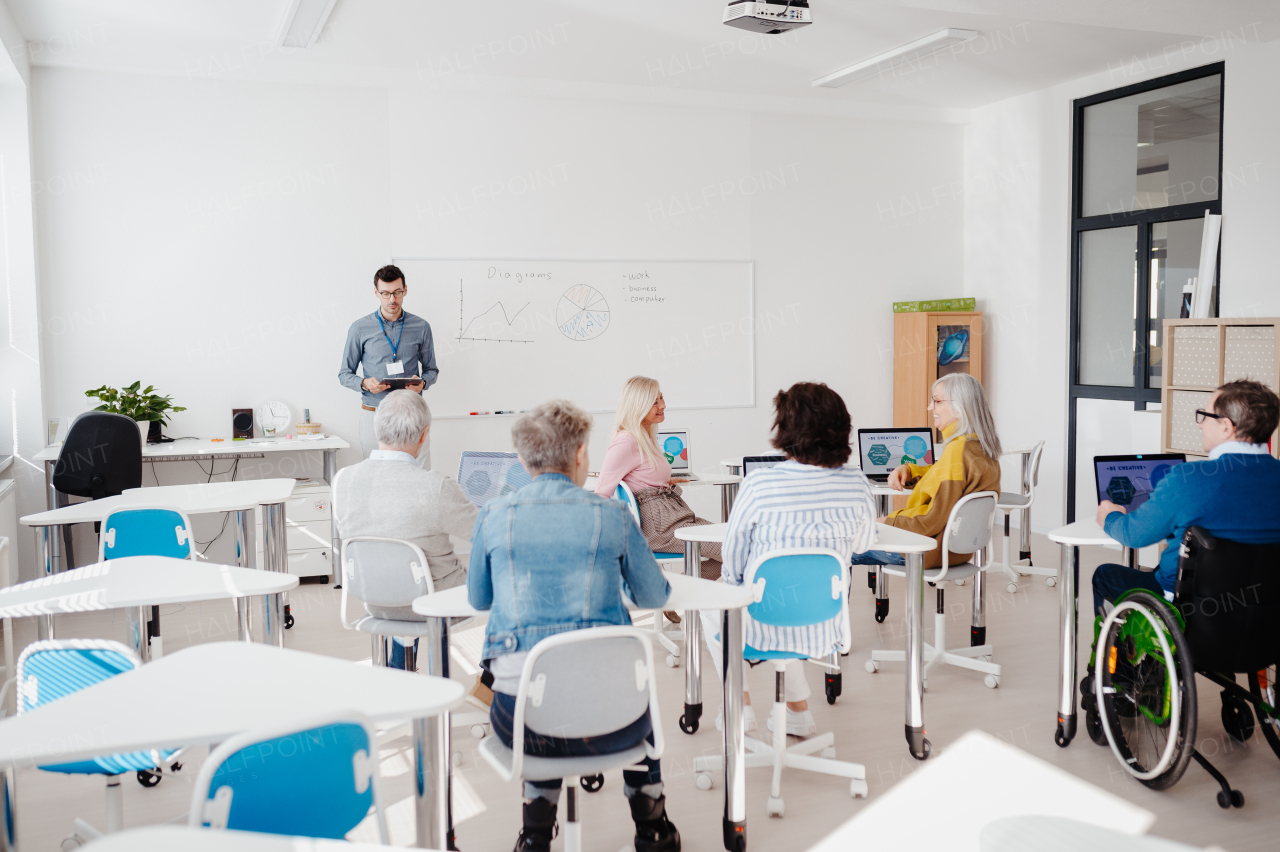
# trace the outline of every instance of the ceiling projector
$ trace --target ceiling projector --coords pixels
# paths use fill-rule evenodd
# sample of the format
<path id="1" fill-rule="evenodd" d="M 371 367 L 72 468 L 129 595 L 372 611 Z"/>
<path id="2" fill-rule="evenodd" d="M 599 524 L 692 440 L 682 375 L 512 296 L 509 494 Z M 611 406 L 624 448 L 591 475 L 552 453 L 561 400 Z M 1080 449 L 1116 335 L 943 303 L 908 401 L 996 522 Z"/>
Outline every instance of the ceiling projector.
<path id="1" fill-rule="evenodd" d="M 752 2 L 752 0 L 732 0 L 724 11 L 723 23 L 754 32 L 768 34 L 777 34 L 808 25 L 812 23 L 808 0 L 790 0 L 790 2 Z"/>

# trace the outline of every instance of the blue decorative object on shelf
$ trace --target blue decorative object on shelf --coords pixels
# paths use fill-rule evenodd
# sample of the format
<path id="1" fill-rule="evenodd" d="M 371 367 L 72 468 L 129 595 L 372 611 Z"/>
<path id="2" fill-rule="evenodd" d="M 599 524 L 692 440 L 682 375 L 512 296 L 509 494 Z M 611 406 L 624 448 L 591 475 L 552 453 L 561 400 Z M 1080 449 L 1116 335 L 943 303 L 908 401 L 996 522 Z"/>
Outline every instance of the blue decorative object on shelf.
<path id="1" fill-rule="evenodd" d="M 964 355 L 968 347 L 969 333 L 966 329 L 954 333 L 947 337 L 939 348 L 937 363 L 941 366 L 947 365 Z"/>

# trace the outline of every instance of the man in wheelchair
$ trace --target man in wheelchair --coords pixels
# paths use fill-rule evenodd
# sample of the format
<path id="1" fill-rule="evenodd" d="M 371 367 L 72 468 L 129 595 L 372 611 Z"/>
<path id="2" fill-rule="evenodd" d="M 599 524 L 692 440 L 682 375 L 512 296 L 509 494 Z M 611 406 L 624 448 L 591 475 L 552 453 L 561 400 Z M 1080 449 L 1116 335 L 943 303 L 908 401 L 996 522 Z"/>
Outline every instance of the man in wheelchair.
<path id="1" fill-rule="evenodd" d="M 1094 650 L 1081 689 L 1086 728 L 1094 743 L 1109 745 L 1122 766 L 1140 782 L 1157 790 L 1173 786 L 1194 758 L 1220 785 L 1220 807 L 1243 807 L 1244 799 L 1196 749 L 1197 716 L 1196 673 L 1222 687 L 1222 724 L 1232 738 L 1243 743 L 1254 731 L 1254 710 L 1272 749 L 1280 756 L 1280 713 L 1277 709 L 1276 664 L 1280 659 L 1280 467 L 1267 448 L 1280 420 L 1280 397 L 1258 382 L 1238 381 L 1222 385 L 1196 414 L 1208 460 L 1179 465 L 1158 484 L 1150 499 L 1131 514 L 1106 500 L 1098 509 L 1098 523 L 1117 541 L 1133 549 L 1165 540 L 1168 544 L 1153 575 L 1115 564 L 1100 565 L 1093 577 L 1096 620 Z M 1236 673 L 1247 674 L 1248 690 L 1236 683 Z"/>

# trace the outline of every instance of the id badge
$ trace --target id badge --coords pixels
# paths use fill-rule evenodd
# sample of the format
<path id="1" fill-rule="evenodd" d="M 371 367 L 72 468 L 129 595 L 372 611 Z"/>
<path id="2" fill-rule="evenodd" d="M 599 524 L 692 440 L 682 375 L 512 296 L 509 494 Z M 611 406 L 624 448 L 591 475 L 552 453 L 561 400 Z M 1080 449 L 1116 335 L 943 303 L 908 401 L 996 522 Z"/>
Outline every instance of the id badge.
<path id="1" fill-rule="evenodd" d="M 398 361 L 387 363 L 386 368 L 388 375 L 393 376 L 403 375 L 404 369 L 402 362 Z"/>

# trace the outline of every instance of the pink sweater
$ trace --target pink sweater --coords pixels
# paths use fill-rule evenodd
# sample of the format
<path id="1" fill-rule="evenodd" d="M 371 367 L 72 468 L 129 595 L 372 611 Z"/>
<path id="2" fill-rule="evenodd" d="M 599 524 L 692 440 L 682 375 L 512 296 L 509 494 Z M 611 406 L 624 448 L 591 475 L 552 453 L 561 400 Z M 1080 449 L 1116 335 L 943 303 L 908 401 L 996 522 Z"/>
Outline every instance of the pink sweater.
<path id="1" fill-rule="evenodd" d="M 632 490 L 669 486 L 672 474 L 670 466 L 663 457 L 657 466 L 642 457 L 636 438 L 627 432 L 618 431 L 607 449 L 598 480 L 596 494 L 606 498 L 613 498 L 619 481 L 625 482 Z"/>

